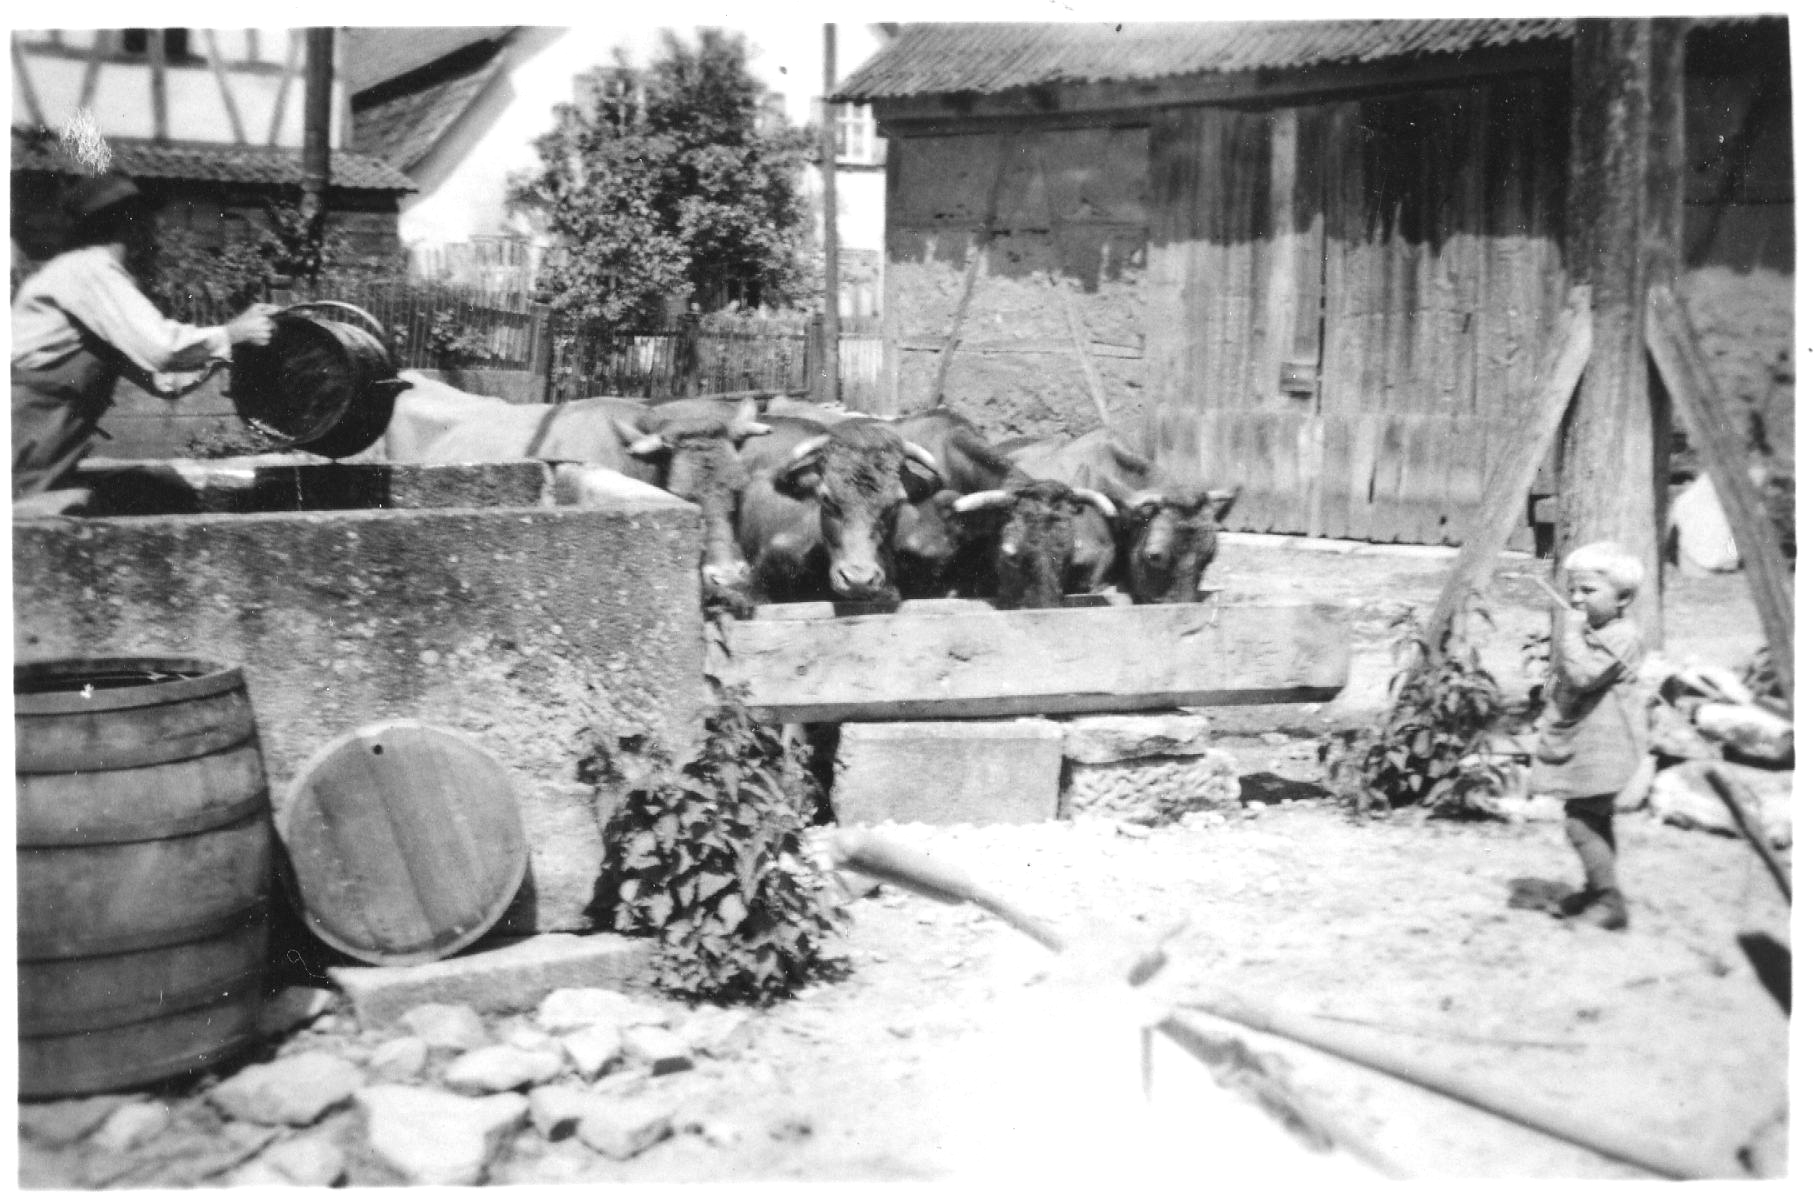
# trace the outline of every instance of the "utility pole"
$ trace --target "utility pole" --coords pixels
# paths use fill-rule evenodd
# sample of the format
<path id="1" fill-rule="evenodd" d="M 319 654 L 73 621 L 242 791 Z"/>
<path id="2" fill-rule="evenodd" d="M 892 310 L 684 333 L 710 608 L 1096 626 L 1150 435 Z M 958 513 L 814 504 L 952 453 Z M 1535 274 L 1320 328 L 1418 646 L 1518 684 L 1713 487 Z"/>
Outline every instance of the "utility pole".
<path id="1" fill-rule="evenodd" d="M 330 27 L 311 27 L 305 30 L 304 119 L 302 201 L 301 208 L 308 225 L 311 244 L 321 243 L 326 211 L 326 192 L 330 179 L 330 138 L 334 69 L 334 29 Z"/>
<path id="2" fill-rule="evenodd" d="M 1640 19 L 1585 19 L 1577 21 L 1573 44 L 1566 258 L 1571 282 L 1591 287 L 1594 349 L 1560 433 L 1558 559 L 1591 540 L 1615 540 L 1645 563 L 1646 578 L 1631 610 L 1647 646 L 1662 645 L 1660 553 L 1671 422 L 1668 395 L 1651 380 L 1645 343 L 1646 293 L 1652 280 L 1668 281 L 1677 272 L 1680 250 L 1683 159 L 1681 22 Z"/>
<path id="3" fill-rule="evenodd" d="M 836 171 L 838 136 L 835 108 L 830 98 L 836 86 L 836 25 L 827 22 L 823 27 L 823 86 L 821 142 L 821 163 L 823 198 L 823 239 L 825 255 L 825 291 L 823 325 L 823 355 L 822 400 L 836 402 L 841 399 L 840 381 L 839 242 L 838 237 Z"/>

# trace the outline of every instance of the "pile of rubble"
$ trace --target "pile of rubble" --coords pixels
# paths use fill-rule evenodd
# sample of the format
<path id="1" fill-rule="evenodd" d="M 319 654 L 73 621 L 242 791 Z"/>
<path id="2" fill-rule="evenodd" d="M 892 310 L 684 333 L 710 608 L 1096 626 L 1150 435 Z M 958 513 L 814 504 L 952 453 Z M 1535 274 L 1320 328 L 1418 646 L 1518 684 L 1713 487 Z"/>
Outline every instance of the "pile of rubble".
<path id="1" fill-rule="evenodd" d="M 328 1186 L 345 1183 L 479 1184 L 505 1160 L 530 1164 L 545 1145 L 573 1136 L 604 1160 L 627 1160 L 680 1132 L 694 1132 L 716 1146 L 734 1142 L 738 1126 L 702 1111 L 716 1061 L 733 1058 L 751 1043 L 755 1020 L 747 1010 L 685 1007 L 602 988 L 564 988 L 549 992 L 532 1012 L 485 1018 L 469 1006 L 430 1002 L 407 1010 L 389 1026 L 363 1029 L 338 996 L 326 990 L 292 986 L 265 1007 L 266 1057 L 177 1095 L 105 1095 L 20 1105 L 21 1184 L 28 1187 L 91 1187 L 195 1184 Z"/>
<path id="2" fill-rule="evenodd" d="M 1781 698 L 1721 667 L 1660 667 L 1642 676 L 1656 696 L 1651 707 L 1650 744 L 1655 772 L 1649 784 L 1637 786 L 1621 800 L 1626 811 L 1643 807 L 1668 824 L 1736 835 L 1735 817 L 1713 785 L 1724 784 L 1760 824 L 1769 843 L 1783 849 L 1791 844 L 1791 795 L 1794 759 L 1794 732 L 1789 707 Z"/>

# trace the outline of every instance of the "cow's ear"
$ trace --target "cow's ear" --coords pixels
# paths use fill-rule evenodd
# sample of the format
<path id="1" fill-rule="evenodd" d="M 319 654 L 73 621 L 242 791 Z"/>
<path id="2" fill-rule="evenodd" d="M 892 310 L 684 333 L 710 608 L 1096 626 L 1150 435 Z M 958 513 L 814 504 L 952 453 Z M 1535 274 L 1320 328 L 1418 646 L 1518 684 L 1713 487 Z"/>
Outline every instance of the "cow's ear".
<path id="1" fill-rule="evenodd" d="M 1241 486 L 1230 489 L 1210 490 L 1206 495 L 1214 520 L 1220 523 L 1226 519 L 1241 493 Z"/>
<path id="2" fill-rule="evenodd" d="M 661 455 L 671 450 L 670 446 L 660 434 L 645 434 L 626 446 L 627 453 L 634 457 L 647 460 Z"/>

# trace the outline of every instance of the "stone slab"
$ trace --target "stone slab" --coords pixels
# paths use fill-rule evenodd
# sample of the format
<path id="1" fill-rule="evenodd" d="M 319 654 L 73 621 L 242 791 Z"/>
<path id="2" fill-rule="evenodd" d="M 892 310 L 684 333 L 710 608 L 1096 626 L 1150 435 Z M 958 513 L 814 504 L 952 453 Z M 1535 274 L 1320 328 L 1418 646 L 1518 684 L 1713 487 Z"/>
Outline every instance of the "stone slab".
<path id="1" fill-rule="evenodd" d="M 350 998 L 362 1030 L 389 1027 L 413 1007 L 433 1003 L 466 1005 L 480 1012 L 533 1010 L 552 990 L 592 986 L 616 988 L 640 984 L 653 947 L 650 941 L 609 934 L 588 935 L 544 934 L 422 965 L 403 967 L 335 967 L 328 974 Z"/>
<path id="2" fill-rule="evenodd" d="M 1096 764 L 1154 757 L 1180 757 L 1202 755 L 1208 749 L 1210 726 L 1204 718 L 1181 712 L 1140 715 L 1100 715 L 1073 717 L 1061 722 L 1065 733 L 1064 754 L 1070 761 Z"/>
<path id="3" fill-rule="evenodd" d="M 933 824 L 1045 822 L 1057 816 L 1062 729 L 1038 718 L 991 721 L 925 721 L 846 724 L 842 727 L 832 799 L 836 819 L 843 825 L 916 822 Z"/>

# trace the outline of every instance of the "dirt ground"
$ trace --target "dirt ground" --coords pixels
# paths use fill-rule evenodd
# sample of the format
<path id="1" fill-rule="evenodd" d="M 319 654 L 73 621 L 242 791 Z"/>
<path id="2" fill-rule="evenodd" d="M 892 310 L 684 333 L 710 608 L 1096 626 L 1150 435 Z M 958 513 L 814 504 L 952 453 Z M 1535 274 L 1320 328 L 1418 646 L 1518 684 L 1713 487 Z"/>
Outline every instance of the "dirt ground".
<path id="1" fill-rule="evenodd" d="M 1231 990 L 1595 1123 L 1615 1124 L 1690 1153 L 1731 1157 L 1786 1103 L 1788 1026 L 1736 941 L 1750 931 L 1789 943 L 1788 912 L 1761 864 L 1739 840 L 1659 825 L 1641 811 L 1617 826 L 1633 927 L 1614 935 L 1508 905 L 1515 887 L 1578 878 L 1558 820 L 1447 824 L 1410 811 L 1354 821 L 1318 787 L 1317 734 L 1379 714 L 1391 668 L 1386 629 L 1400 601 L 1430 607 L 1453 552 L 1412 548 L 1310 550 L 1233 536 L 1217 564 L 1232 593 L 1337 600 L 1353 614 L 1352 684 L 1333 704 L 1221 709 L 1210 714 L 1239 763 L 1246 805 L 1202 826 L 1141 829 L 1097 819 L 1031 825 L 887 829 L 949 860 L 1045 917 L 1093 957 L 1184 923 L 1150 992 L 1168 1006 Z M 1286 1138 L 1258 1111 L 1213 1113 L 1194 1100 L 1182 1117 L 1134 1103 L 1141 1038 L 1100 969 L 1061 963 L 984 911 L 886 890 L 850 902 L 850 975 L 755 1016 L 746 1050 L 658 1080 L 697 1124 L 630 1161 L 609 1161 L 574 1137 L 551 1142 L 523 1129 L 488 1183 L 894 1180 L 1098 1177 L 1135 1185 L 1138 1159 L 1164 1156 L 1177 1176 L 1284 1178 L 1291 1158 L 1267 1142 Z M 1215 1022 L 1212 1027 L 1247 1044 L 1322 1119 L 1399 1174 L 1426 1177 L 1621 1177 L 1635 1169 L 1298 1044 Z M 1741 668 L 1762 640 L 1742 575 L 1685 578 L 1672 571 L 1666 583 L 1667 656 Z M 1483 652 L 1508 691 L 1521 691 L 1520 638 L 1547 623 L 1545 598 L 1522 574 L 1548 575 L 1550 564 L 1505 556 L 1490 595 L 1496 623 Z M 347 1149 L 352 1183 L 391 1179 L 363 1153 L 350 1108 L 315 1128 Z M 33 1168 L 27 1186 L 61 1186 L 53 1172 Z M 1333 1165 L 1323 1182 L 1366 1169 Z M 1144 1113 L 1153 1129 L 1130 1133 Z"/>
<path id="2" fill-rule="evenodd" d="M 1642 812 L 1622 817 L 1617 832 L 1634 925 L 1623 935 L 1568 925 L 1508 904 L 1515 886 L 1579 880 L 1558 820 L 1448 824 L 1409 811 L 1358 823 L 1316 787 L 1315 733 L 1377 714 L 1387 673 L 1386 627 L 1399 600 L 1430 607 L 1452 554 L 1406 548 L 1292 549 L 1235 536 L 1218 564 L 1245 593 L 1335 599 L 1353 610 L 1353 685 L 1332 705 L 1219 710 L 1252 800 L 1223 824 L 1131 835 L 1109 822 L 1058 822 L 1036 827 L 903 827 L 898 836 L 953 860 L 1081 940 L 1142 939 L 1186 916 L 1156 992 L 1175 1005 L 1221 989 L 1349 1028 L 1359 1037 L 1565 1111 L 1583 1121 L 1616 1124 L 1693 1153 L 1731 1155 L 1786 1103 L 1788 1022 L 1754 975 L 1736 937 L 1758 931 L 1789 944 L 1788 912 L 1760 862 L 1738 840 L 1659 825 Z M 1031 1095 L 1008 1071 L 989 1072 L 992 1038 L 1052 968 L 1042 951 L 984 912 L 887 890 L 851 904 L 853 977 L 767 1013 L 740 1075 L 697 1075 L 703 1094 L 749 1123 L 736 1148 L 682 1136 L 617 1170 L 625 1179 L 917 1179 L 976 1173 L 980 1155 L 955 1138 L 1021 1161 L 1014 1124 L 1055 1110 L 1016 1102 Z M 1403 1175 L 1455 1177 L 1617 1177 L 1635 1169 L 1298 1044 L 1220 1024 L 1278 1062 L 1290 1086 Z M 1672 568 L 1665 581 L 1667 657 L 1741 668 L 1763 640 L 1740 574 L 1687 578 Z M 1505 556 L 1489 598 L 1496 623 L 1483 652 L 1505 687 L 1520 689 L 1520 637 L 1547 622 L 1545 597 L 1520 575 L 1549 576 L 1549 563 Z M 508 1179 L 601 1179 L 599 1161 L 566 1142 L 519 1158 Z M 1104 1091 L 1058 1064 L 1054 1104 L 1087 1102 Z M 1004 1128 L 951 1120 L 980 1082 L 1002 1093 L 976 1111 Z M 1048 1043 L 1060 1056 L 1084 1042 L 1060 1022 Z M 1207 1169 L 1218 1162 L 1218 1138 L 1194 1138 Z M 1133 1029 L 1124 1033 L 1131 1068 L 1139 1047 Z"/>

